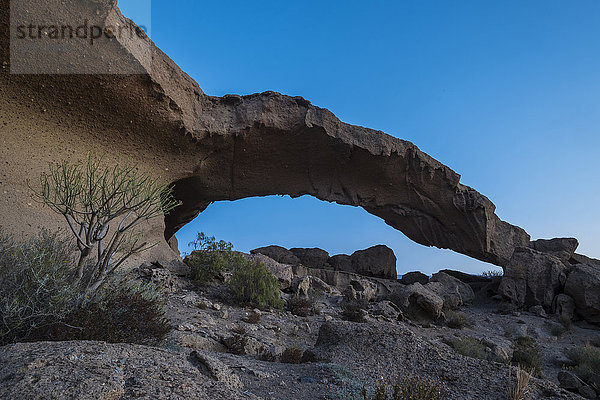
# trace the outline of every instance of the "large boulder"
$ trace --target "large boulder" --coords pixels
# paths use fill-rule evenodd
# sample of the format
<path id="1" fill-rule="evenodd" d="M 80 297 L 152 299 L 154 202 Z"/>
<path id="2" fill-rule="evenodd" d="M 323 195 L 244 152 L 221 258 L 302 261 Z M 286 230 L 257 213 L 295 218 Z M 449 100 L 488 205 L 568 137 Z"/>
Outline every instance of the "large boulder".
<path id="1" fill-rule="evenodd" d="M 394 290 L 389 299 L 401 309 L 406 314 L 413 317 L 423 317 L 435 319 L 440 318 L 443 309 L 444 301 L 440 296 L 428 289 L 419 283 L 414 283 L 410 285 L 397 285 Z"/>
<path id="2" fill-rule="evenodd" d="M 574 301 L 577 314 L 589 322 L 599 324 L 600 322 L 600 265 L 576 264 L 569 274 L 564 289 L 564 293 L 570 296 Z"/>
<path id="3" fill-rule="evenodd" d="M 515 251 L 509 263 L 505 268 L 505 272 L 499 287 L 499 293 L 513 303 L 519 306 L 529 306 L 540 305 L 549 310 L 555 297 L 560 292 L 565 283 L 567 269 L 561 260 L 549 254 L 526 247 L 518 247 Z"/>
<path id="4" fill-rule="evenodd" d="M 455 309 L 464 304 L 467 304 L 472 302 L 474 298 L 474 293 L 471 287 L 467 284 L 443 272 L 438 272 L 432 276 L 429 282 L 424 287 L 440 296 L 444 301 L 444 307 L 451 309 Z"/>
<path id="5" fill-rule="evenodd" d="M 397 280 L 396 263 L 396 258 L 392 249 L 384 245 L 377 245 L 364 250 L 358 250 L 351 255 L 351 264 L 352 272 L 366 276 Z"/>
<path id="6" fill-rule="evenodd" d="M 333 256 L 329 258 L 328 263 L 335 271 L 345 271 L 349 272 L 352 271 L 352 261 L 350 256 L 345 254 L 339 254 Z"/>
<path id="7" fill-rule="evenodd" d="M 294 253 L 287 249 L 283 247 L 275 245 L 268 246 L 254 249 L 249 252 L 252 254 L 262 254 L 282 264 L 295 265 L 301 264 L 300 260 Z"/>
<path id="8" fill-rule="evenodd" d="M 571 259 L 575 252 L 579 244 L 578 240 L 574 238 L 555 238 L 553 239 L 540 239 L 531 242 L 530 247 L 538 251 L 552 255 L 562 260 L 567 261 Z"/>
<path id="9" fill-rule="evenodd" d="M 409 272 L 403 275 L 399 281 L 403 284 L 405 285 L 409 285 L 417 282 L 423 285 L 427 284 L 429 281 L 429 276 L 421 272 L 417 271 L 412 271 L 414 272 Z"/>
<path id="10" fill-rule="evenodd" d="M 299 259 L 301 263 L 307 267 L 312 268 L 329 268 L 328 262 L 329 258 L 329 254 L 327 251 L 317 248 L 291 248 L 290 251 Z"/>

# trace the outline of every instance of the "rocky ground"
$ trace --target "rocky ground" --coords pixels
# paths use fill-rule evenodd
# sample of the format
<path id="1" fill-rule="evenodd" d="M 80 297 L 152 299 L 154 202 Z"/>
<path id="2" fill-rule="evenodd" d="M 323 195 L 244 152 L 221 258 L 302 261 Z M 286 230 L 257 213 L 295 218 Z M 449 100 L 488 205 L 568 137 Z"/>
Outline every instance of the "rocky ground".
<path id="1" fill-rule="evenodd" d="M 514 338 L 525 336 L 533 338 L 541 350 L 543 369 L 533 380 L 527 399 L 580 399 L 581 395 L 562 389 L 557 374 L 569 363 L 563 352 L 564 348 L 597 341 L 599 328 L 582 321 L 563 326 L 556 316 L 548 316 L 540 307 L 527 311 L 514 309 L 479 283 L 470 283 L 475 289 L 472 296 L 457 289 L 458 299 L 448 296 L 448 286 L 457 285 L 457 279 L 440 274 L 429 283 L 405 285 L 390 280 L 388 285 L 401 285 L 401 294 L 411 287 L 437 289 L 446 304 L 438 318 L 430 318 L 433 297 L 421 301 L 421 314 L 409 306 L 401 311 L 402 297 L 397 295 L 394 303 L 368 290 L 382 282 L 372 277 L 345 287 L 330 285 L 316 277 L 281 273 L 287 266 L 271 260 L 271 269 L 278 272 L 285 299 L 310 298 L 308 309 L 295 310 L 296 315 L 289 310 L 260 310 L 241 307 L 234 301 L 225 283 L 197 287 L 187 276 L 184 264 L 163 268 L 148 266 L 140 269 L 141 273 L 163 283 L 169 292 L 167 316 L 173 329 L 158 347 L 97 342 L 72 342 L 16 344 L 0 348 L 0 398 L 5 399 L 254 399 L 357 399 L 363 386 L 371 388 L 382 380 L 389 382 L 406 377 L 420 377 L 441 385 L 448 399 L 507 399 Z M 496 361 L 488 361 L 458 354 L 450 344 L 459 337 L 473 337 Z M 343 310 L 349 297 L 368 300 L 368 305 L 354 317 L 365 322 L 349 321 Z M 461 329 L 452 329 L 448 325 L 451 316 L 458 316 L 468 322 Z M 458 302 L 450 312 L 447 307 L 453 300 Z M 416 275 L 405 277 L 405 281 L 419 279 Z M 589 398 L 596 394 L 583 391 Z"/>

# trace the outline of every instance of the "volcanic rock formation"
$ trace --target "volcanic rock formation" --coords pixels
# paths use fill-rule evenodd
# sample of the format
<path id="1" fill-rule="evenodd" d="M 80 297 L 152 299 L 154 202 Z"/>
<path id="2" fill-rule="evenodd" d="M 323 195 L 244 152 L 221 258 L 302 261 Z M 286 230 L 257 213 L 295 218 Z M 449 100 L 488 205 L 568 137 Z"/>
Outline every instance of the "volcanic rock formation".
<path id="1" fill-rule="evenodd" d="M 243 96 L 230 95 L 220 98 L 207 95 L 145 36 L 137 41 L 119 36 L 95 43 L 92 52 L 81 43 L 75 49 L 91 53 L 69 59 L 69 67 L 85 67 L 89 61 L 106 63 L 106 74 L 62 74 L 49 63 L 43 64 L 49 75 L 19 75 L 10 73 L 8 1 L 2 0 L 1 33 L 3 70 L 0 75 L 2 148 L 2 187 L 6 194 L 2 198 L 0 224 L 12 230 L 35 230 L 40 224 L 60 226 L 59 219 L 31 202 L 25 184 L 27 179 L 35 180 L 48 161 L 82 156 L 90 149 L 113 156 L 126 155 L 140 163 L 140 167 L 174 185 L 176 195 L 184 204 L 166 217 L 165 222 L 147 228 L 155 239 L 164 236 L 167 240 L 212 202 L 278 194 L 296 197 L 308 194 L 326 201 L 362 207 L 420 244 L 450 249 L 498 265 L 507 265 L 515 247 L 528 245 L 529 237 L 524 230 L 500 220 L 491 201 L 473 189 L 461 184 L 459 175 L 421 151 L 413 144 L 374 130 L 343 123 L 327 110 L 316 107 L 300 97 L 291 97 L 272 92 Z M 44 13 L 44 20 L 62 20 L 67 10 L 72 19 L 89 21 L 89 25 L 118 26 L 131 24 L 119 11 L 114 1 L 40 1 L 39 11 Z M 118 74 L 120 62 L 128 65 L 127 71 L 140 69 L 144 74 Z M 168 257 L 164 245 L 158 249 L 157 258 Z M 36 13 L 36 7 L 29 7 L 27 13 Z"/>

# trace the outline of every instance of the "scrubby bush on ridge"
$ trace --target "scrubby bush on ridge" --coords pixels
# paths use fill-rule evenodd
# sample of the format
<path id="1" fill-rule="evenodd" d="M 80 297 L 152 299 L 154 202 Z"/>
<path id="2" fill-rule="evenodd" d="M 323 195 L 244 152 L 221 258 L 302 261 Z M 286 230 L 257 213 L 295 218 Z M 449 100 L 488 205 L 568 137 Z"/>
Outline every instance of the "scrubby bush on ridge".
<path id="1" fill-rule="evenodd" d="M 72 284 L 72 267 L 71 250 L 67 244 L 56 235 L 43 231 L 38 235 L 26 240 L 16 241 L 0 231 L 0 345 L 17 341 L 35 339 L 40 332 L 66 318 L 77 302 L 78 292 Z"/>
<path id="2" fill-rule="evenodd" d="M 572 371 L 581 379 L 588 384 L 595 388 L 596 391 L 600 390 L 600 348 L 589 344 L 572 348 L 566 349 L 565 354 L 573 363 Z"/>

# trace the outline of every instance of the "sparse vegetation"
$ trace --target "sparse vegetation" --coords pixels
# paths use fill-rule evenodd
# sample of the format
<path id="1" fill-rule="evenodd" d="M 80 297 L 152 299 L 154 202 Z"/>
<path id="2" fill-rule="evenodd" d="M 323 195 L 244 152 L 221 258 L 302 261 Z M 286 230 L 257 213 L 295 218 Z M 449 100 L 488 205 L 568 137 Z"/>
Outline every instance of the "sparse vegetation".
<path id="1" fill-rule="evenodd" d="M 464 314 L 450 310 L 446 310 L 444 313 L 446 318 L 447 326 L 453 329 L 462 329 L 466 327 L 473 327 L 474 323 L 471 319 Z"/>
<path id="2" fill-rule="evenodd" d="M 581 379 L 591 386 L 597 391 L 600 391 L 600 348 L 589 344 L 567 349 L 565 351 L 566 356 L 570 359 L 573 364 L 572 371 Z"/>
<path id="3" fill-rule="evenodd" d="M 281 362 L 284 363 L 294 364 L 298 364 L 302 362 L 304 352 L 301 348 L 293 346 L 285 349 L 281 356 Z"/>
<path id="4" fill-rule="evenodd" d="M 70 232 L 74 235 L 79 253 L 74 284 L 82 289 L 84 296 L 81 300 L 92 299 L 114 273 L 130 256 L 148 249 L 155 244 L 147 244 L 135 230 L 138 225 L 155 217 L 163 216 L 179 205 L 172 195 L 172 188 L 161 184 L 147 175 L 140 173 L 136 165 L 129 163 L 117 164 L 112 167 L 105 165 L 105 160 L 101 158 L 97 159 L 90 154 L 86 162 L 70 163 L 66 161 L 49 165 L 49 173 L 41 173 L 39 190 L 33 189 L 36 199 L 64 217 Z"/>
<path id="5" fill-rule="evenodd" d="M 109 289 L 100 290 L 92 299 L 81 299 L 86 295 L 75 284 L 73 279 L 74 261 L 70 256 L 72 250 L 59 236 L 42 231 L 39 235 L 28 240 L 16 241 L 0 234 L 0 343 L 5 344 L 20 341 L 51 340 L 100 340 L 110 342 L 149 343 L 161 340 L 170 328 L 164 318 L 164 295 L 149 284 L 122 282 Z"/>
<path id="6" fill-rule="evenodd" d="M 503 271 L 499 270 L 490 270 L 482 272 L 481 276 L 485 278 L 498 278 L 503 276 Z"/>
<path id="7" fill-rule="evenodd" d="M 252 324 L 257 324 L 259 323 L 261 319 L 261 315 L 259 312 L 253 311 L 248 314 L 248 316 L 243 320 L 246 322 Z"/>
<path id="8" fill-rule="evenodd" d="M 487 347 L 478 340 L 474 338 L 466 336 L 461 336 L 463 337 L 453 338 L 449 343 L 459 354 L 470 357 L 490 361 L 498 362 L 502 362 L 501 358 L 494 353 L 490 351 Z"/>
<path id="9" fill-rule="evenodd" d="M 363 386 L 361 395 L 364 400 L 442 400 L 446 398 L 446 389 L 444 383 L 437 382 L 419 377 L 407 377 L 388 387 L 384 381 L 377 384 L 373 391 L 373 395 L 370 396 L 367 389 Z"/>
<path id="10" fill-rule="evenodd" d="M 288 300 L 286 309 L 293 314 L 298 316 L 305 317 L 315 314 L 314 298 L 310 297 L 294 296 Z"/>
<path id="11" fill-rule="evenodd" d="M 18 341 L 35 340 L 48 329 L 64 320 L 71 313 L 78 298 L 78 292 L 72 284 L 72 267 L 71 250 L 67 244 L 56 235 L 43 231 L 38 235 L 28 240 L 16 241 L 0 232 L 0 345 Z"/>
<path id="12" fill-rule="evenodd" d="M 260 308 L 269 308 L 267 307 L 279 308 L 283 308 L 283 301 L 280 296 L 280 291 L 277 279 L 272 272 L 267 269 L 263 263 L 246 261 L 242 258 L 242 262 L 234 269 L 230 284 L 230 288 L 239 301 L 245 304 Z"/>
<path id="13" fill-rule="evenodd" d="M 541 352 L 538 344 L 532 337 L 519 337 L 514 340 L 513 344 L 514 350 L 512 360 L 513 363 L 526 370 L 531 372 L 532 374 L 539 375 L 543 370 L 543 366 Z"/>
<path id="14" fill-rule="evenodd" d="M 529 398 L 530 394 L 531 379 L 532 371 L 527 371 L 518 366 L 516 368 L 515 379 L 513 382 L 512 375 L 512 366 L 509 366 L 508 383 L 508 400 L 524 400 Z"/>
<path id="15" fill-rule="evenodd" d="M 106 290 L 101 291 L 94 301 L 85 304 L 68 317 L 68 326 L 53 334 L 53 340 L 99 340 L 114 343 L 124 343 L 154 344 L 160 342 L 170 330 L 170 326 L 164 317 L 166 302 L 164 294 L 153 285 L 137 282 L 127 282 L 123 281 Z"/>
<path id="16" fill-rule="evenodd" d="M 366 309 L 368 305 L 366 301 L 360 300 L 352 300 L 344 303 L 342 307 L 342 314 L 344 318 L 349 321 L 356 322 L 366 322 L 365 316 L 366 312 Z"/>

